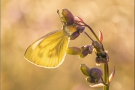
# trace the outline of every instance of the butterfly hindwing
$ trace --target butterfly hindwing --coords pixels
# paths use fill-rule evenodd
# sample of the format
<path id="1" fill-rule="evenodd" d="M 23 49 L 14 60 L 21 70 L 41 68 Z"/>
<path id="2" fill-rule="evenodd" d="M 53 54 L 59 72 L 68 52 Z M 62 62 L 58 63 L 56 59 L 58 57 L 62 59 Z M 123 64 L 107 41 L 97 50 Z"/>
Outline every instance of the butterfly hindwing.
<path id="1" fill-rule="evenodd" d="M 35 42 L 30 46 L 28 48 L 25 53 L 25 57 L 28 61 L 32 62 L 32 63 L 42 67 L 50 68 L 54 68 L 60 65 L 63 61 L 65 56 L 69 41 L 69 38 L 64 31 L 65 30 L 58 30 L 60 31 L 55 31 L 48 34 L 44 36 Z"/>

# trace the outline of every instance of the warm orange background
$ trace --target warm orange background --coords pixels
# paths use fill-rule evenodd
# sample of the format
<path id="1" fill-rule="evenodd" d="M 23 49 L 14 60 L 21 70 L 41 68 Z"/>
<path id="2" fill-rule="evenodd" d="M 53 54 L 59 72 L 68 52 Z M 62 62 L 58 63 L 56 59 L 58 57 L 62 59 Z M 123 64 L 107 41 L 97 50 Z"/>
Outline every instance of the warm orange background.
<path id="1" fill-rule="evenodd" d="M 23 56 L 26 49 L 29 45 L 39 38 L 47 33 L 57 29 L 61 29 L 62 26 L 59 18 L 56 12 L 58 8 L 60 10 L 63 8 L 67 8 L 72 12 L 74 16 L 78 16 L 80 17 L 95 30 L 98 35 L 98 30 L 102 30 L 104 37 L 104 41 L 103 41 L 105 49 L 108 50 L 110 58 L 109 65 L 110 73 L 114 66 L 116 67 L 116 73 L 109 90 L 133 90 L 134 86 L 134 26 L 134 4 L 133 0 L 2 0 L 1 3 L 1 38 L 2 44 L 1 42 L 2 47 L 1 54 L 1 75 L 2 81 L 1 85 L 2 90 L 102 90 L 102 88 L 93 88 L 89 87 L 89 83 L 85 81 L 85 76 L 81 73 L 79 65 L 83 63 L 90 67 L 97 67 L 95 64 L 95 54 L 90 55 L 83 59 L 81 59 L 77 56 L 67 55 L 63 64 L 59 67 L 55 69 L 47 69 L 38 67 L 26 61 Z M 91 44 L 91 42 L 84 34 L 80 34 L 82 35 L 74 41 L 71 41 L 69 46 L 76 46 L 81 47 L 82 45 Z M 85 30 L 92 36 L 92 35 L 88 29 Z M 103 65 L 97 68 L 103 69 Z"/>

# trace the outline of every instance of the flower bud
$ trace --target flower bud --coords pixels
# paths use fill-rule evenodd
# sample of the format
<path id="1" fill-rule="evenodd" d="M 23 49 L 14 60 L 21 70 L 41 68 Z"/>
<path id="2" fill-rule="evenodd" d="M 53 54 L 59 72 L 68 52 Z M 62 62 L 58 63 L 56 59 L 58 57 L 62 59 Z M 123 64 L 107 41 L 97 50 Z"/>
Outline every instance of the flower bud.
<path id="1" fill-rule="evenodd" d="M 80 57 L 83 58 L 89 54 L 91 54 L 93 51 L 93 45 L 84 45 L 86 46 L 82 46 L 81 49 Z"/>
<path id="2" fill-rule="evenodd" d="M 86 80 L 87 82 L 92 83 L 96 83 L 97 81 L 93 78 L 90 76 L 91 77 L 87 77 Z"/>
<path id="3" fill-rule="evenodd" d="M 90 70 L 89 69 L 85 64 L 82 64 L 81 63 L 80 68 L 82 72 L 85 76 L 89 76 L 90 71 L 89 73 Z"/>
<path id="4" fill-rule="evenodd" d="M 74 17 L 71 12 L 67 9 L 62 9 L 62 14 L 64 18 L 66 21 L 67 25 L 72 25 L 74 22 Z"/>
<path id="5" fill-rule="evenodd" d="M 70 40 L 74 40 L 80 35 L 79 31 L 76 31 L 72 33 L 70 37 Z"/>
<path id="6" fill-rule="evenodd" d="M 74 17 L 74 21 L 77 23 L 82 22 L 83 24 L 84 21 L 79 17 Z"/>
<path id="7" fill-rule="evenodd" d="M 105 51 L 101 51 L 103 52 L 98 53 L 96 59 L 96 63 L 98 64 L 103 63 L 107 63 L 109 61 L 109 57 L 107 52 Z"/>
<path id="8" fill-rule="evenodd" d="M 97 52 L 102 50 L 102 44 L 98 43 L 97 41 L 93 41 L 92 44 L 96 50 Z"/>
<path id="9" fill-rule="evenodd" d="M 92 54 L 93 50 L 93 48 L 94 48 L 92 44 L 90 44 L 89 46 L 88 44 L 89 50 L 89 54 Z"/>
<path id="10" fill-rule="evenodd" d="M 104 51 L 101 53 L 101 57 L 103 58 L 106 58 L 108 54 Z"/>
<path id="11" fill-rule="evenodd" d="M 77 31 L 78 29 L 79 33 L 82 33 L 84 31 L 85 27 L 80 25 L 77 25 Z"/>
<path id="12" fill-rule="evenodd" d="M 95 61 L 96 59 L 96 64 L 99 65 L 102 63 L 102 58 L 96 57 Z"/>
<path id="13" fill-rule="evenodd" d="M 99 80 L 102 76 L 103 75 L 101 70 L 97 68 L 91 68 L 90 71 L 90 73 L 89 73 L 91 77 L 93 77 L 95 79 Z"/>
<path id="14" fill-rule="evenodd" d="M 82 58 L 86 57 L 89 53 L 88 50 L 83 50 L 80 54 L 81 59 Z"/>
<path id="15" fill-rule="evenodd" d="M 72 55 L 76 55 L 80 54 L 81 50 L 80 48 L 76 47 L 68 47 L 67 52 L 68 54 Z"/>

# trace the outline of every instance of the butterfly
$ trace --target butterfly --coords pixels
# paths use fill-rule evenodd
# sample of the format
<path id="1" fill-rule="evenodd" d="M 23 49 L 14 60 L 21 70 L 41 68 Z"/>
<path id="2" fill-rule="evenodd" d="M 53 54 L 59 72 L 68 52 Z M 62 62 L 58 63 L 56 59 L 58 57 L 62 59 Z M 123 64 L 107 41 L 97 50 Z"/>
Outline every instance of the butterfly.
<path id="1" fill-rule="evenodd" d="M 36 41 L 28 47 L 24 55 L 25 57 L 25 59 L 38 66 L 48 68 L 55 68 L 62 64 L 62 63 L 64 60 L 68 46 L 70 40 L 74 40 L 76 38 L 80 35 L 80 31 L 83 29 L 84 31 L 84 28 L 80 27 L 76 27 L 79 25 L 75 24 L 75 22 L 74 17 L 71 12 L 67 9 L 62 9 L 62 13 L 63 17 L 62 18 L 60 17 L 62 19 L 61 21 L 63 25 L 62 29 L 60 30 L 54 31 L 47 34 Z M 58 13 L 59 15 L 59 12 Z"/>
<path id="2" fill-rule="evenodd" d="M 66 30 L 66 26 L 63 25 L 63 28 L 60 30 L 54 31 L 47 34 L 36 41 L 28 47 L 24 55 L 25 57 L 25 59 L 38 66 L 48 68 L 55 68 L 59 66 L 64 60 L 70 39 L 69 33 Z"/>

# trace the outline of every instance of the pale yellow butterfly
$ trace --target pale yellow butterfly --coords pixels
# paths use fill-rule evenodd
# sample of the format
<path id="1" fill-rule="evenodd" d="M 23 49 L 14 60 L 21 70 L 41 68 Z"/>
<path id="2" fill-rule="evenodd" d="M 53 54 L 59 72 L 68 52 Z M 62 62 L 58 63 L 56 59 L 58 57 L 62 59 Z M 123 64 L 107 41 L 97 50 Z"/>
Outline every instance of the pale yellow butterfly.
<path id="1" fill-rule="evenodd" d="M 41 67 L 50 68 L 55 68 L 59 66 L 64 60 L 70 39 L 70 37 L 68 31 L 66 30 L 66 26 L 63 25 L 63 28 L 60 30 L 51 32 L 46 35 L 42 37 L 36 41 L 31 45 L 28 48 L 25 53 L 25 55 L 24 55 L 27 60 L 36 65 Z"/>

